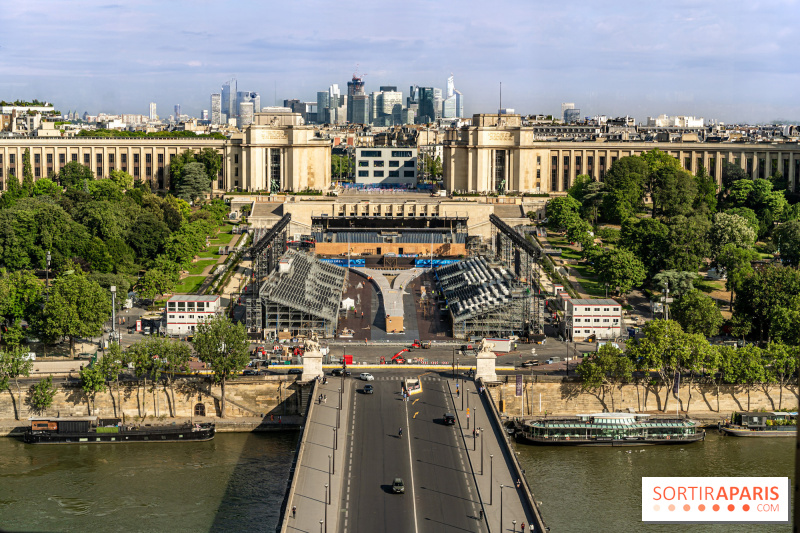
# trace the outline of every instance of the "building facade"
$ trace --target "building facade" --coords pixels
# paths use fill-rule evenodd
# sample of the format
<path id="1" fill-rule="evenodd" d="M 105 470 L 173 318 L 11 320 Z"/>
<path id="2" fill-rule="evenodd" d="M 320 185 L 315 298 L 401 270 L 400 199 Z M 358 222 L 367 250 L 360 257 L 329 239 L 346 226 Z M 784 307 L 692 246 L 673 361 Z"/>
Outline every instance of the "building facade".
<path id="1" fill-rule="evenodd" d="M 571 299 L 566 301 L 565 319 L 563 323 L 565 338 L 574 341 L 582 341 L 592 336 L 596 339 L 613 339 L 621 336 L 622 326 L 621 304 L 612 299 Z"/>
<path id="2" fill-rule="evenodd" d="M 210 104 L 211 112 L 210 116 L 211 124 L 218 125 L 223 123 L 222 102 L 220 93 L 212 93 L 210 99 Z"/>
<path id="3" fill-rule="evenodd" d="M 373 147 L 371 148 L 355 148 L 356 183 L 364 185 L 381 185 L 386 186 L 401 185 L 407 187 L 417 186 L 417 159 L 418 153 L 416 148 L 406 147 Z"/>
<path id="4" fill-rule="evenodd" d="M 194 332 L 198 324 L 210 319 L 223 311 L 220 305 L 222 298 L 218 295 L 174 295 L 168 300 L 165 313 L 167 334 L 172 335 L 188 334 Z"/>
<path id="5" fill-rule="evenodd" d="M 721 185 L 722 169 L 726 161 L 738 165 L 752 178 L 766 178 L 779 171 L 787 178 L 790 192 L 800 190 L 800 146 L 796 143 L 696 142 L 613 141 L 603 138 L 587 141 L 549 141 L 536 134 L 534 127 L 523 127 L 519 115 L 480 114 L 474 116 L 471 125 L 456 129 L 447 130 L 444 145 L 443 170 L 445 186 L 448 191 L 476 191 L 480 192 L 515 191 L 522 193 L 565 193 L 578 175 L 585 174 L 597 181 L 602 181 L 611 165 L 622 157 L 641 154 L 656 148 L 678 159 L 685 170 L 696 174 L 702 165 Z"/>
<path id="6" fill-rule="evenodd" d="M 255 113 L 254 123 L 228 139 L 197 138 L 49 137 L 20 137 L 0 139 L 0 190 L 6 190 L 9 177 L 14 175 L 19 182 L 22 178 L 23 156 L 26 149 L 30 150 L 34 180 L 56 174 L 69 162 L 79 162 L 90 168 L 97 178 L 107 178 L 112 170 L 122 170 L 129 173 L 136 179 L 148 182 L 154 190 L 170 189 L 169 164 L 174 157 L 187 150 L 198 152 L 206 148 L 217 150 L 223 156 L 223 166 L 217 181 L 212 182 L 212 194 L 235 190 L 258 191 L 301 191 L 306 189 L 325 190 L 330 187 L 331 165 L 331 142 L 316 136 L 312 127 L 303 125 L 298 113 Z"/>

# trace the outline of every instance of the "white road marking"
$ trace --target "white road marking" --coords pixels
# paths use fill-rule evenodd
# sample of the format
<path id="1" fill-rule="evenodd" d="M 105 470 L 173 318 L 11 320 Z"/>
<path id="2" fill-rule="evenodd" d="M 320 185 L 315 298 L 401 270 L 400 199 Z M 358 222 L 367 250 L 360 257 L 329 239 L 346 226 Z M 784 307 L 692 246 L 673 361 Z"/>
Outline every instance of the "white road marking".
<path id="1" fill-rule="evenodd" d="M 413 460 L 411 450 L 411 440 L 410 427 L 408 413 L 408 402 L 404 402 L 405 404 L 405 411 L 407 423 L 407 438 L 409 454 L 409 458 L 411 474 L 411 478 L 412 500 L 414 511 L 414 518 L 415 532 L 419 531 L 418 530 L 417 517 L 416 502 L 414 485 L 413 464 Z"/>

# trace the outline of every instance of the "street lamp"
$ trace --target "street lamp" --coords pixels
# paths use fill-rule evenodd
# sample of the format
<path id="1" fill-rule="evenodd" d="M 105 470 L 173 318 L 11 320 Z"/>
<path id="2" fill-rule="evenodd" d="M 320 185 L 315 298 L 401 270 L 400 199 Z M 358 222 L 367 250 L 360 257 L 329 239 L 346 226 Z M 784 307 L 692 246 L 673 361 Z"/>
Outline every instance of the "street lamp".
<path id="1" fill-rule="evenodd" d="M 484 457 L 483 436 L 483 432 L 482 428 L 479 428 L 480 432 L 481 446 L 481 475 L 483 475 L 484 471 Z"/>
<path id="2" fill-rule="evenodd" d="M 333 428 L 334 438 L 334 450 L 337 450 L 338 448 L 338 443 L 337 428 Z"/>
<path id="3" fill-rule="evenodd" d="M 319 521 L 320 525 L 320 533 L 323 533 L 323 520 L 321 520 Z"/>
<path id="4" fill-rule="evenodd" d="M 116 321 L 115 308 L 115 304 L 116 286 L 112 285 L 110 289 L 112 297 L 112 339 L 116 339 L 115 330 Z"/>
<path id="5" fill-rule="evenodd" d="M 492 505 L 493 499 L 493 454 L 490 454 L 490 505 Z"/>
<path id="6" fill-rule="evenodd" d="M 329 461 L 329 473 L 328 471 L 329 477 L 329 486 L 333 487 L 332 486 L 331 478 L 332 472 L 332 457 L 329 453 L 328 457 Z M 331 498 L 330 489 L 329 489 L 327 497 L 328 504 L 332 503 L 331 502 Z"/>
<path id="7" fill-rule="evenodd" d="M 504 530 L 503 529 L 503 490 L 504 486 L 502 483 L 500 486 L 500 531 Z"/>
<path id="8" fill-rule="evenodd" d="M 325 530 L 327 533 L 327 512 L 328 506 L 326 503 L 324 511 L 324 518 Z M 329 485 L 325 484 L 325 490 L 326 496 L 327 498 L 328 489 Z"/>

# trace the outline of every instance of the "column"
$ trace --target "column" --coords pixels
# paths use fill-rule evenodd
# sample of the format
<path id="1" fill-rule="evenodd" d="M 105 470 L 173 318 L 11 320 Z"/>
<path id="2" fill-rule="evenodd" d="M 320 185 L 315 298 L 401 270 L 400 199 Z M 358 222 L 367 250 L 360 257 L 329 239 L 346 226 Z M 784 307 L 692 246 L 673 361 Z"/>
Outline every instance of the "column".
<path id="1" fill-rule="evenodd" d="M 563 168 L 563 155 L 562 150 L 557 150 L 556 163 L 557 190 L 558 191 L 564 191 Z"/>

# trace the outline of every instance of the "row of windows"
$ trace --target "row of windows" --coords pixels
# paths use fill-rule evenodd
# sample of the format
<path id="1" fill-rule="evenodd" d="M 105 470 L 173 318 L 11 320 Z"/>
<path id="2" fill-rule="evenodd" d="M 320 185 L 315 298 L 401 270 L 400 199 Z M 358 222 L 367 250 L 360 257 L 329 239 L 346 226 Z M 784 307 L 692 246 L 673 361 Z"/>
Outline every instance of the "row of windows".
<path id="1" fill-rule="evenodd" d="M 391 150 L 391 157 L 402 158 L 406 158 L 413 157 L 413 152 L 409 150 Z M 364 150 L 360 152 L 360 157 L 382 157 L 382 150 Z"/>
<path id="2" fill-rule="evenodd" d="M 33 155 L 33 164 L 37 165 L 41 164 L 41 154 L 37 153 Z M 88 153 L 83 153 L 83 163 L 87 165 L 91 163 L 91 155 Z M 66 154 L 59 152 L 59 164 L 66 164 Z M 108 164 L 113 165 L 115 162 L 115 154 L 109 152 L 108 157 Z M 53 163 L 53 153 L 46 153 L 46 161 L 49 165 Z M 163 153 L 157 154 L 157 162 L 162 165 L 165 161 Z M 96 163 L 103 164 L 103 154 L 96 153 Z M 11 153 L 9 156 L 9 164 L 13 165 L 16 164 L 15 154 Z M 146 152 L 145 157 L 145 163 L 152 163 L 152 154 Z M 123 164 L 127 162 L 127 154 L 123 152 L 120 156 L 120 160 Z M 140 154 L 133 154 L 133 163 L 140 163 Z M 71 161 L 78 162 L 78 153 L 71 153 Z M 3 165 L 3 154 L 0 154 L 0 165 Z M 171 154 L 169 159 L 171 163 L 176 154 Z"/>
<path id="3" fill-rule="evenodd" d="M 575 318 L 574 321 L 576 323 L 582 322 L 582 319 L 579 318 Z M 601 319 L 597 318 L 593 319 L 594 323 L 600 323 Z M 602 319 L 603 324 L 604 323 L 609 323 L 610 319 Z M 613 318 L 613 323 L 617 324 L 620 320 L 615 318 L 614 320 Z M 585 319 L 584 321 L 588 323 L 592 322 L 592 319 Z"/>
<path id="4" fill-rule="evenodd" d="M 618 312 L 620 308 L 614 307 L 613 309 L 611 308 L 606 307 L 602 310 L 605 312 L 611 311 Z M 587 307 L 583 309 L 587 312 L 589 312 L 593 309 L 590 307 Z M 598 313 L 601 309 L 601 308 L 598 307 L 593 310 Z M 576 309 L 577 312 L 580 309 Z"/>
<path id="5" fill-rule="evenodd" d="M 384 167 L 385 163 L 383 160 L 375 160 L 371 162 L 373 167 Z M 395 168 L 400 167 L 400 161 L 390 160 L 387 165 L 391 168 Z M 366 160 L 360 160 L 357 165 L 361 168 L 370 166 L 370 161 Z M 403 162 L 403 167 L 415 167 L 415 161 L 411 160 L 407 160 Z"/>
<path id="6" fill-rule="evenodd" d="M 358 170 L 358 177 L 369 177 L 369 170 Z M 389 171 L 388 177 L 400 177 L 400 170 Z M 404 171 L 402 176 L 407 178 L 416 176 L 414 171 Z M 373 177 L 384 177 L 384 171 L 380 170 L 375 170 L 377 171 L 373 171 Z"/>

